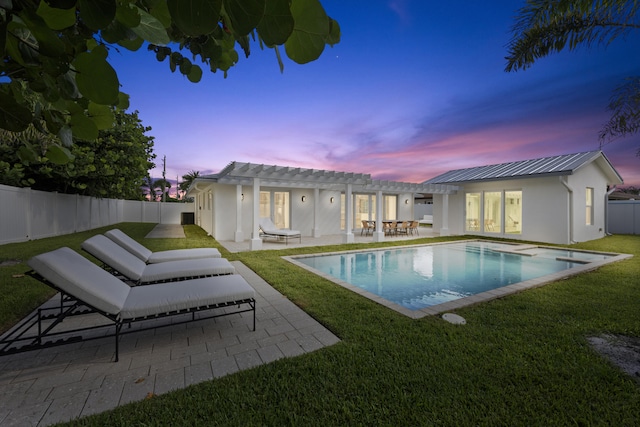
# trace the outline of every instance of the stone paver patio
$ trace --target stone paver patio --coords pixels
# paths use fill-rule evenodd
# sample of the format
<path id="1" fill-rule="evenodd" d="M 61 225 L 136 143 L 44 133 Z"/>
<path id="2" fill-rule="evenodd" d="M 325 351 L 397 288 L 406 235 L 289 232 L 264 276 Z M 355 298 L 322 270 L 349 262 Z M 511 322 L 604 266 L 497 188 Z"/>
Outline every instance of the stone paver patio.
<path id="1" fill-rule="evenodd" d="M 120 343 L 120 362 L 114 362 L 114 338 L 107 338 L 71 344 L 35 351 L 0 357 L 0 426 L 45 426 L 105 411 L 124 404 L 230 374 L 286 357 L 291 357 L 314 351 L 339 342 L 337 337 L 278 292 L 240 262 L 234 262 L 235 268 L 256 290 L 256 331 L 251 331 L 252 313 L 245 313 L 137 332 L 122 336 Z M 80 316 L 86 322 L 95 321 L 99 316 L 86 315 Z M 166 318 L 155 322 L 171 322 Z M 58 303 L 56 297 L 49 303 Z"/>

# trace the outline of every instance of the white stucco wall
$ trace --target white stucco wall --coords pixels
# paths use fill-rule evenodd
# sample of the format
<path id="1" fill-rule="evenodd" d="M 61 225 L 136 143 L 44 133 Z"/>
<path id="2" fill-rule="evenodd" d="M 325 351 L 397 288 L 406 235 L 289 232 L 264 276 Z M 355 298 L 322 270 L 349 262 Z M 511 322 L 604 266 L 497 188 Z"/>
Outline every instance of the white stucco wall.
<path id="1" fill-rule="evenodd" d="M 319 190 L 316 211 L 313 189 L 290 189 L 262 187 L 261 191 L 290 191 L 290 228 L 299 230 L 303 236 L 313 236 L 315 223 L 317 235 L 340 234 L 341 191 Z M 213 183 L 204 188 L 195 198 L 196 206 L 196 223 L 218 240 L 234 240 L 237 229 L 237 193 L 236 186 Z M 240 230 L 245 240 L 251 238 L 253 223 L 252 215 L 253 211 L 253 186 L 242 186 L 241 193 L 245 195 L 240 204 L 242 212 L 240 217 L 241 223 Z M 210 208 L 207 199 L 210 190 L 212 195 Z M 301 201 L 304 195 L 305 201 Z"/>
<path id="2" fill-rule="evenodd" d="M 606 178 L 601 169 L 593 165 L 593 167 L 585 167 L 580 169 L 573 175 L 567 177 L 568 185 L 573 188 L 574 215 L 573 234 L 573 241 L 578 242 L 592 240 L 604 237 L 605 233 L 605 211 L 607 186 L 606 183 Z M 590 187 L 594 189 L 594 201 L 593 199 L 594 220 L 593 225 L 586 225 L 586 187 Z"/>
<path id="3" fill-rule="evenodd" d="M 605 215 L 606 177 L 596 163 L 590 163 L 577 170 L 573 175 L 497 181 L 464 184 L 456 195 L 449 195 L 449 233 L 458 235 L 465 234 L 482 235 L 561 244 L 586 241 L 604 237 L 605 225 Z M 465 194 L 472 192 L 495 191 L 512 191 L 514 190 L 522 191 L 522 231 L 521 235 L 486 232 L 465 232 Z M 586 225 L 586 187 L 594 188 L 594 225 Z M 434 195 L 434 230 L 440 230 L 443 225 L 442 211 L 443 195 Z"/>

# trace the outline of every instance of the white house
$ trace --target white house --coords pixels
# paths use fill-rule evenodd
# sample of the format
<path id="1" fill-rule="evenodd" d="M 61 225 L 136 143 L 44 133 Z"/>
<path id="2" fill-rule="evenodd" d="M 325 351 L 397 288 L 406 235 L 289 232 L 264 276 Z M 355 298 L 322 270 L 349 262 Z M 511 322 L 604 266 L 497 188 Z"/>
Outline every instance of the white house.
<path id="1" fill-rule="evenodd" d="M 331 234 L 344 234 L 343 241 L 349 243 L 354 241 L 354 229 L 360 229 L 362 220 L 376 221 L 376 228 L 372 240 L 377 241 L 384 240 L 384 233 L 381 227 L 382 220 L 413 220 L 414 194 L 423 193 L 442 195 L 454 195 L 458 189 L 455 185 L 426 184 L 373 180 L 369 174 L 352 173 L 259 164 L 232 162 L 217 174 L 196 178 L 187 192 L 195 201 L 195 222 L 216 239 L 242 242 L 249 239 L 249 249 L 254 250 L 262 248 L 262 241 L 259 234 L 259 221 L 261 217 L 270 217 L 277 227 L 299 230 L 303 236 L 316 237 Z"/>
<path id="2" fill-rule="evenodd" d="M 586 152 L 450 171 L 424 182 L 428 184 L 455 185 L 461 189 L 455 194 L 434 194 L 434 229 L 441 229 L 443 234 L 471 234 L 563 244 L 592 240 L 603 237 L 607 232 L 607 197 L 623 180 L 602 151 Z"/>

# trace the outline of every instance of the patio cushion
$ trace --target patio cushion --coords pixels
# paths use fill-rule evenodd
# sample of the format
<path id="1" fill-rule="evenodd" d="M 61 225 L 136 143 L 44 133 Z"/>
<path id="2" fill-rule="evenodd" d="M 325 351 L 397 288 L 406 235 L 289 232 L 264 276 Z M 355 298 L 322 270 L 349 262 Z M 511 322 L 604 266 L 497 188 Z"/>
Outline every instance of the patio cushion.
<path id="1" fill-rule="evenodd" d="M 171 250 L 165 251 L 153 252 L 127 235 L 119 229 L 113 229 L 103 233 L 110 239 L 146 263 L 156 263 L 198 258 L 220 258 L 222 254 L 215 248 L 195 248 Z"/>
<path id="2" fill-rule="evenodd" d="M 128 278 L 142 283 L 149 282 L 171 280 L 192 277 L 227 274 L 235 274 L 235 268 L 228 260 L 221 258 L 206 258 L 172 261 L 148 265 L 128 251 L 103 235 L 96 235 L 84 241 L 81 246 L 86 251 L 91 254 L 116 271 Z"/>
<path id="3" fill-rule="evenodd" d="M 26 263 L 35 271 L 59 289 L 72 296 L 108 314 L 118 314 L 124 306 L 131 289 L 129 286 L 68 247 L 63 247 L 56 250 L 35 256 Z"/>
<path id="4" fill-rule="evenodd" d="M 120 319 L 133 319 L 158 314 L 190 309 L 194 307 L 202 307 L 255 298 L 255 291 L 241 275 L 224 275 L 190 280 L 183 282 L 178 286 L 172 283 L 163 283 L 132 288 L 120 315 Z"/>

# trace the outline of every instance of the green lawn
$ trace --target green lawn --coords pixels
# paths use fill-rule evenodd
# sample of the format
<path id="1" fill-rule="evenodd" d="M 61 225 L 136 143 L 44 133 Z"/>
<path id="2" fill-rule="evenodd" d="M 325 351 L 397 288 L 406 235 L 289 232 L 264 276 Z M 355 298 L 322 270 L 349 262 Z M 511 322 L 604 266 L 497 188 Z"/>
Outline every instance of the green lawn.
<path id="1" fill-rule="evenodd" d="M 195 226 L 186 226 L 187 240 L 143 239 L 153 224 L 118 224 L 120 228 L 154 250 L 179 247 L 217 246 L 230 259 L 239 259 L 340 337 L 341 343 L 303 356 L 279 361 L 93 416 L 68 425 L 240 425 L 388 425 L 399 426 L 422 425 L 591 425 L 640 426 L 640 378 L 629 377 L 595 353 L 587 343 L 586 337 L 607 333 L 640 336 L 640 236 L 613 236 L 573 247 L 635 254 L 633 258 L 549 285 L 456 311 L 468 320 L 465 326 L 451 325 L 434 316 L 414 321 L 279 259 L 285 255 L 395 244 L 348 245 L 230 254 Z M 1 321 L 5 328 L 51 293 L 28 277 L 11 277 L 26 272 L 25 264 L 0 268 Z M 77 249 L 81 241 L 100 230 L 38 241 L 0 246 L 0 260 L 21 259 L 64 245 Z M 420 239 L 425 242 L 455 239 Z"/>

